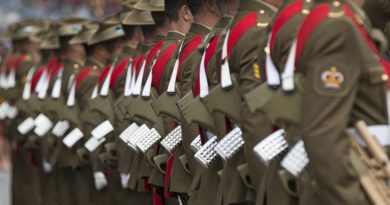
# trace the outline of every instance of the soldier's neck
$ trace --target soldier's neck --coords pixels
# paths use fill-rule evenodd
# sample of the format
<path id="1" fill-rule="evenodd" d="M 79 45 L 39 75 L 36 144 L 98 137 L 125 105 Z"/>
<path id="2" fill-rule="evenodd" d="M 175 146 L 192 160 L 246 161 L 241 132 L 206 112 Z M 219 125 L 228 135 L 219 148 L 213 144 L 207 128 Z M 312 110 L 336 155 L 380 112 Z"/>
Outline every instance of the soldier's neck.
<path id="1" fill-rule="evenodd" d="M 210 30 L 215 26 L 218 21 L 218 17 L 215 16 L 209 13 L 205 12 L 195 16 L 194 19 L 194 23 L 196 23 L 204 26 L 210 29 Z"/>

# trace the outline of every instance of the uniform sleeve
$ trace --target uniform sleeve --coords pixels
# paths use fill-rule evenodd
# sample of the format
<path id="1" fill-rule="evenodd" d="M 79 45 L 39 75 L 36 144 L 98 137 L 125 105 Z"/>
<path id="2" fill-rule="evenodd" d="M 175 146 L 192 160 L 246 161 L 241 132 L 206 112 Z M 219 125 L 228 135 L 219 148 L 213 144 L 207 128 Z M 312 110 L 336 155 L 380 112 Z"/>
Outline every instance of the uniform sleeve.
<path id="1" fill-rule="evenodd" d="M 349 152 L 351 148 L 347 135 L 345 133 L 346 128 L 350 125 L 351 112 L 354 106 L 363 64 L 360 50 L 365 48 L 360 47 L 362 40 L 354 25 L 346 19 L 328 19 L 312 33 L 311 39 L 316 39 L 315 44 L 308 41 L 299 61 L 298 71 L 303 74 L 305 81 L 303 85 L 304 91 L 302 105 L 302 136 L 310 161 L 313 178 L 316 180 L 316 187 L 321 193 L 321 197 L 326 204 L 362 204 L 362 199 L 361 195 L 350 197 L 350 196 L 361 192 L 356 173 L 350 165 Z M 343 28 L 341 29 L 328 29 L 330 28 Z M 347 192 L 355 194 L 344 194 Z"/>

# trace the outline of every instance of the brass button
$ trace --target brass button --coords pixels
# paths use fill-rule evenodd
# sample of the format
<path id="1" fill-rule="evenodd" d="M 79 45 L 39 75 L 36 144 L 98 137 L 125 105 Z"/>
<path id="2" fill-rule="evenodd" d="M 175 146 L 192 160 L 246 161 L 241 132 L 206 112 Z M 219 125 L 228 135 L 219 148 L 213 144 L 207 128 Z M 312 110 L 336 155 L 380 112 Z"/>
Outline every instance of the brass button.
<path id="1" fill-rule="evenodd" d="M 99 68 L 97 66 L 93 66 L 92 68 L 93 70 L 97 70 Z"/>
<path id="2" fill-rule="evenodd" d="M 264 10 L 260 10 L 259 12 L 260 14 L 264 14 L 266 12 Z"/>
<path id="3" fill-rule="evenodd" d="M 74 64 L 73 68 L 74 66 L 74 69 L 78 69 L 80 67 L 79 64 Z"/>
<path id="4" fill-rule="evenodd" d="M 334 1 L 333 4 L 334 7 L 338 7 L 342 4 L 338 1 Z"/>
<path id="5" fill-rule="evenodd" d="M 387 74 L 383 74 L 381 77 L 383 81 L 387 81 L 388 79 L 388 75 Z"/>

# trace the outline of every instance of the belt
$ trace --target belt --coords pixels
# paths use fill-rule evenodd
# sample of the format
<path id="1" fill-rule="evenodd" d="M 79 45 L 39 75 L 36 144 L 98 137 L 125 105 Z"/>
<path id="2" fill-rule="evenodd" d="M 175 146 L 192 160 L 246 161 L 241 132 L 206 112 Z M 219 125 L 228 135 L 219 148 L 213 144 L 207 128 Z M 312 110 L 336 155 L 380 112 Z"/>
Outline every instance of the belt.
<path id="1" fill-rule="evenodd" d="M 390 146 L 390 129 L 389 125 L 370 125 L 372 126 L 368 126 L 368 128 L 370 132 L 373 136 L 375 136 L 379 143 L 383 146 Z M 359 145 L 363 146 L 367 146 L 363 139 L 360 136 L 355 128 L 349 128 L 347 129 L 350 134 L 354 136 Z"/>

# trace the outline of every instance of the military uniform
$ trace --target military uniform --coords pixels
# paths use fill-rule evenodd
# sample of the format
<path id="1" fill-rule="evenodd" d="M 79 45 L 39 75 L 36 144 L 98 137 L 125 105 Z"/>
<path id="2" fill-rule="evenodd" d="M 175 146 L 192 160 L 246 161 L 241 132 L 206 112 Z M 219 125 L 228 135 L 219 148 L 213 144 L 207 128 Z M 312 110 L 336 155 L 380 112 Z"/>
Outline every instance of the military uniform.
<path id="1" fill-rule="evenodd" d="M 369 204 L 359 182 L 357 171 L 351 165 L 349 154 L 351 146 L 345 131 L 348 126 L 353 126 L 357 120 L 365 120 L 369 125 L 380 124 L 387 124 L 385 91 L 387 79 L 385 72 L 388 68 L 378 55 L 375 47 L 369 37 L 364 35 L 365 31 L 362 22 L 362 16 L 356 16 L 350 7 L 342 2 L 335 1 L 331 3 L 321 4 L 314 9 L 304 22 L 298 34 L 297 47 L 295 58 L 296 69 L 302 76 L 304 95 L 302 95 L 302 125 L 302 136 L 311 164 L 309 168 L 311 179 L 310 188 L 314 191 L 319 200 L 306 203 L 309 204 Z M 301 37 L 308 27 L 312 28 L 305 38 Z M 314 17 L 321 20 L 315 24 L 310 23 Z M 330 29 L 322 29 L 332 27 L 340 27 L 344 30 Z M 336 78 L 341 80 L 332 81 Z"/>

